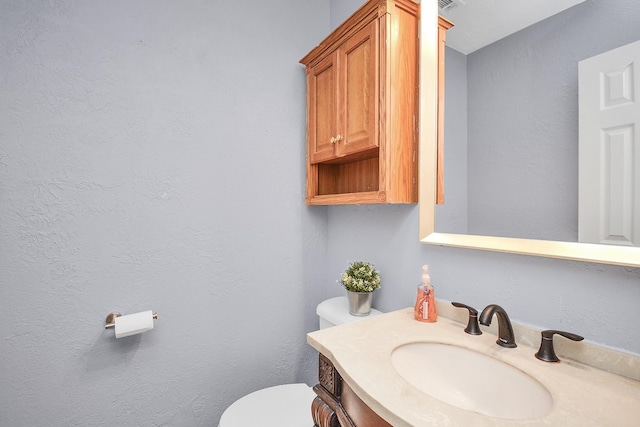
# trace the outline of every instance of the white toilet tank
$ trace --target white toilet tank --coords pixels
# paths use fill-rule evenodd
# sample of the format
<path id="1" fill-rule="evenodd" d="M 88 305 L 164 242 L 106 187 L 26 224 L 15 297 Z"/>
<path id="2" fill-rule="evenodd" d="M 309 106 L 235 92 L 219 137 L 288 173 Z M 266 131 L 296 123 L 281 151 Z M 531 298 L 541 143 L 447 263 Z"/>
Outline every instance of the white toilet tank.
<path id="1" fill-rule="evenodd" d="M 304 427 L 313 425 L 311 414 L 311 404 L 316 395 L 307 384 L 285 384 L 258 390 L 237 400 L 223 413 L 218 427 Z M 350 315 L 347 300 L 345 296 L 328 299 L 318 305 L 316 311 L 319 317 L 319 325 L 321 329 L 364 319 L 382 314 L 379 310 L 372 309 L 369 316 L 358 317 Z"/>
<path id="2" fill-rule="evenodd" d="M 367 316 L 354 316 L 349 313 L 348 301 L 346 297 L 342 296 L 325 300 L 318 305 L 316 312 L 319 318 L 319 328 L 321 329 L 365 319 L 382 314 L 380 311 L 372 308 L 370 314 Z"/>

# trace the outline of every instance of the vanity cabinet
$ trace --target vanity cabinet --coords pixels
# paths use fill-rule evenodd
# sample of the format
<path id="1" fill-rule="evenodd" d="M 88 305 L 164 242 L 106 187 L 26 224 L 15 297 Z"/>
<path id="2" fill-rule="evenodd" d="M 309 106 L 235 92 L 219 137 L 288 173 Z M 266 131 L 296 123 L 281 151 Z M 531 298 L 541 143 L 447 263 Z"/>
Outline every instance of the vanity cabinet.
<path id="1" fill-rule="evenodd" d="M 319 383 L 313 389 L 317 395 L 312 404 L 312 414 L 314 422 L 314 427 L 393 427 L 368 407 L 342 378 L 329 359 L 319 353 Z"/>
<path id="2" fill-rule="evenodd" d="M 418 83 L 418 68 L 419 48 L 418 39 L 419 5 L 411 0 L 370 0 L 365 4 L 300 61 L 306 68 L 307 94 L 307 175 L 306 204 L 417 203 Z"/>

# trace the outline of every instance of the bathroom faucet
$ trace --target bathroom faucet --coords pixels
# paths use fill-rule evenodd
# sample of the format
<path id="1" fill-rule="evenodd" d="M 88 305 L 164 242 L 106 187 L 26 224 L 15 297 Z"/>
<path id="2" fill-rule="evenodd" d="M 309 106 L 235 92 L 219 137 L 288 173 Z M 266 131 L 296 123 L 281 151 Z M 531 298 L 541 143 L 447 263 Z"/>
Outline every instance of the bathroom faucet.
<path id="1" fill-rule="evenodd" d="M 498 340 L 495 342 L 502 347 L 513 348 L 517 347 L 515 341 L 514 334 L 510 320 L 505 310 L 497 304 L 491 304 L 484 309 L 480 315 L 479 319 L 479 323 L 486 326 L 490 326 L 492 318 L 495 312 L 498 319 Z"/>

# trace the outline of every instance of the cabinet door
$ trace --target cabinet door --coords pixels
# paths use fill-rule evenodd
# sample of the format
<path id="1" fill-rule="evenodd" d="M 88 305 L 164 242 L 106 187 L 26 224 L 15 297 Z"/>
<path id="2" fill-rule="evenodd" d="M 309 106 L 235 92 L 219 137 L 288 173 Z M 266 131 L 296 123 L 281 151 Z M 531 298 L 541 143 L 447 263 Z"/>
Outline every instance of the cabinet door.
<path id="1" fill-rule="evenodd" d="M 334 149 L 336 143 L 337 129 L 337 81 L 337 53 L 333 53 L 313 67 L 307 74 L 308 106 L 308 154 L 310 163 L 316 163 L 331 159 L 335 156 Z"/>
<path id="2" fill-rule="evenodd" d="M 377 40 L 378 22 L 373 21 L 345 42 L 338 51 L 340 67 L 339 106 L 340 110 L 339 114 L 337 152 L 338 156 L 348 155 L 378 146 L 378 82 L 379 78 L 378 67 L 378 44 Z"/>

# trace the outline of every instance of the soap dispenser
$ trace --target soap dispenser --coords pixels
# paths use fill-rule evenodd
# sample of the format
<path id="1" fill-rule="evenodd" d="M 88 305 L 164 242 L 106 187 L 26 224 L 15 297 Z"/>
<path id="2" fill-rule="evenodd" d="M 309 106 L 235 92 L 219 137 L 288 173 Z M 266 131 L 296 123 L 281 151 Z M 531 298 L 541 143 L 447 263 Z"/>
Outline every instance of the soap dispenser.
<path id="1" fill-rule="evenodd" d="M 437 322 L 437 310 L 435 302 L 434 291 L 430 283 L 430 276 L 428 273 L 428 265 L 423 266 L 422 282 L 417 289 L 416 303 L 414 309 L 414 316 L 416 320 L 426 322 Z"/>

